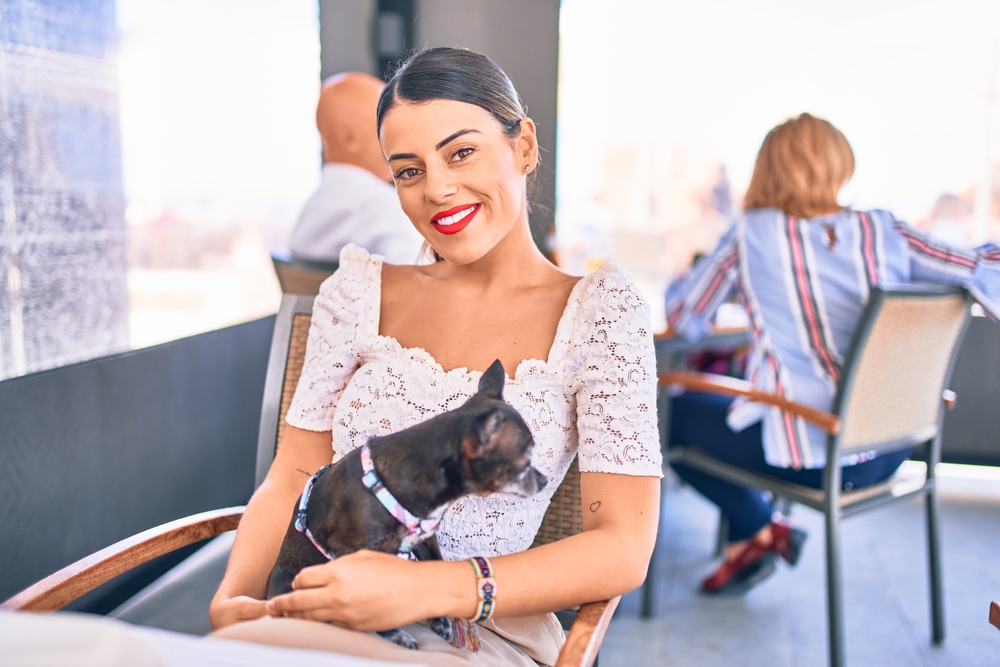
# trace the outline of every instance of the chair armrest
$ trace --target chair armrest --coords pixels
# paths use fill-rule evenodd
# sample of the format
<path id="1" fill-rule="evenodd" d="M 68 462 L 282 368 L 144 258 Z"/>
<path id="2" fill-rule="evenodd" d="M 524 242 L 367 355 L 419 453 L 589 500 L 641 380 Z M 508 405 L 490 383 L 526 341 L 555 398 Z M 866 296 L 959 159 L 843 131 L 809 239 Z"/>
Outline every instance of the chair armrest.
<path id="1" fill-rule="evenodd" d="M 590 603 L 582 605 L 570 629 L 557 661 L 556 667 L 590 667 L 594 664 L 602 641 L 614 612 L 620 601 L 621 595 L 608 600 Z"/>
<path id="2" fill-rule="evenodd" d="M 662 373 L 659 377 L 659 386 L 678 385 L 690 390 L 713 393 L 746 398 L 752 401 L 770 405 L 795 415 L 821 428 L 830 435 L 838 435 L 841 426 L 839 416 L 790 400 L 778 395 L 758 390 L 746 381 L 719 375 L 681 371 Z"/>
<path id="3" fill-rule="evenodd" d="M 1000 629 L 1000 602 L 992 601 L 990 605 L 989 620 L 990 624 Z"/>
<path id="4" fill-rule="evenodd" d="M 124 539 L 65 567 L 14 596 L 0 605 L 0 609 L 43 612 L 57 610 L 115 577 L 155 558 L 185 546 L 236 529 L 245 510 L 243 505 L 201 513 L 164 524 Z"/>

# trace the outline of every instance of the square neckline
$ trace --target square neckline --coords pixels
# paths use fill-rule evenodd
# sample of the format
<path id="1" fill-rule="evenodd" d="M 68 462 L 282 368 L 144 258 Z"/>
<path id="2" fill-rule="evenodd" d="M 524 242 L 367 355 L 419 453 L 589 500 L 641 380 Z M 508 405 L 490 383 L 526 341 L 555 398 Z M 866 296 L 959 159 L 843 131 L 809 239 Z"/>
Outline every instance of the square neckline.
<path id="1" fill-rule="evenodd" d="M 446 370 L 431 353 L 421 347 L 405 347 L 395 337 L 379 334 L 382 293 L 382 269 L 385 259 L 377 255 L 369 255 L 368 266 L 375 269 L 368 282 L 366 300 L 366 322 L 368 333 L 373 339 L 387 344 L 399 352 L 406 353 L 433 369 L 447 376 L 459 375 L 474 378 L 481 376 L 484 371 L 470 369 L 465 365 Z M 561 345 L 566 346 L 575 323 L 583 285 L 592 281 L 595 272 L 578 278 L 572 289 L 557 325 L 555 335 L 544 360 L 533 357 L 525 358 L 518 363 L 512 377 L 505 368 L 505 384 L 516 384 L 521 382 L 527 373 L 528 367 L 540 367 L 548 371 L 557 371 L 552 359 L 557 358 L 564 362 L 566 358 L 564 351 L 557 348 Z"/>

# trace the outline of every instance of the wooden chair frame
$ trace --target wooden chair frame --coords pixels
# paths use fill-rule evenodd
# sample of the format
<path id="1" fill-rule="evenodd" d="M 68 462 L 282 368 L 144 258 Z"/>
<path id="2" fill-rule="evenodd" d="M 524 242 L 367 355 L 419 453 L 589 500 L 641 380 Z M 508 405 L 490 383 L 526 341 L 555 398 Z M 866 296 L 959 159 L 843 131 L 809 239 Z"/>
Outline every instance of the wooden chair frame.
<path id="1" fill-rule="evenodd" d="M 319 288 L 323 281 L 335 272 L 339 265 L 338 261 L 327 261 L 307 260 L 293 256 L 289 250 L 275 249 L 270 253 L 275 272 L 283 293 L 311 296 L 318 294 Z"/>
<path id="2" fill-rule="evenodd" d="M 826 461 L 822 489 L 814 489 L 734 466 L 692 446 L 669 447 L 666 458 L 738 485 L 766 490 L 778 496 L 821 512 L 825 515 L 829 652 L 831 667 L 841 667 L 845 664 L 843 607 L 839 540 L 841 519 L 917 495 L 925 495 L 928 545 L 932 636 L 935 645 L 944 641 L 945 629 L 938 520 L 939 513 L 935 482 L 935 467 L 940 459 L 941 444 L 940 436 L 944 410 L 938 409 L 936 425 L 915 430 L 904 437 L 866 445 L 867 450 L 885 453 L 927 444 L 927 470 L 924 479 L 894 477 L 880 484 L 853 491 L 841 491 L 841 466 L 828 464 L 840 461 L 843 449 L 844 417 L 864 351 L 882 308 L 892 299 L 919 299 L 962 296 L 966 314 L 948 360 L 941 393 L 943 407 L 950 408 L 955 404 L 955 394 L 947 389 L 961 342 L 969 321 L 969 297 L 962 288 L 927 285 L 901 285 L 873 289 L 849 348 L 831 412 L 825 412 L 771 393 L 759 391 L 743 380 L 709 374 L 685 372 L 669 372 L 659 375 L 659 385 L 664 388 L 675 386 L 690 390 L 740 397 L 779 408 L 817 426 L 827 433 Z M 669 421 L 669 400 L 661 418 Z"/>
<path id="3" fill-rule="evenodd" d="M 115 577 L 155 558 L 177 549 L 236 529 L 246 507 L 239 506 L 201 513 L 158 526 L 120 541 L 65 567 L 5 601 L 0 609 L 39 612 L 53 612 Z M 286 375 L 293 330 L 298 316 L 312 317 L 313 296 L 285 294 L 276 320 L 266 376 L 257 453 L 256 487 L 262 482 L 273 460 L 281 431 L 282 407 L 290 398 Z M 573 621 L 558 659 L 557 667 L 589 667 L 595 664 L 600 645 L 619 601 L 619 597 L 582 605 Z M 556 492 L 540 530 L 546 537 L 536 541 L 536 545 L 581 531 L 578 467 L 574 465 L 575 479 L 569 475 Z"/>

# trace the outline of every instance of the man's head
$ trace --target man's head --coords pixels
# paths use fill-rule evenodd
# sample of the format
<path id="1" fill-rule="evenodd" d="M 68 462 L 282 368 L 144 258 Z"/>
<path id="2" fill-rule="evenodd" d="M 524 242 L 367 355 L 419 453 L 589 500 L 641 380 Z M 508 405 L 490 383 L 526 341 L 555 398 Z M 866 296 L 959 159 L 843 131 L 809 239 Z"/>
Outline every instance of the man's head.
<path id="1" fill-rule="evenodd" d="M 317 109 L 317 127 L 322 138 L 324 161 L 350 164 L 366 169 L 382 180 L 387 181 L 391 180 L 391 173 L 386 163 L 378 140 L 376 128 L 376 110 L 383 83 L 375 77 L 361 73 L 345 73 L 329 77 L 324 82 Z"/>

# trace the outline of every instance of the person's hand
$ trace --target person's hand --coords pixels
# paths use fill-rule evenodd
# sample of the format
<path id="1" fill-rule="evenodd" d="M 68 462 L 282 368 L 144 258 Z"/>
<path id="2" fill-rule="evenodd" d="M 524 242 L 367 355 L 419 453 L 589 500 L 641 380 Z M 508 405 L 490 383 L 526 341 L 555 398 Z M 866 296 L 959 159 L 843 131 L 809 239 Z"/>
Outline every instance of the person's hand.
<path id="1" fill-rule="evenodd" d="M 420 572 L 421 567 L 431 564 L 406 561 L 391 554 L 362 550 L 327 563 L 303 569 L 293 581 L 293 592 L 273 598 L 267 604 L 268 614 L 330 622 L 355 631 L 379 631 L 397 628 L 412 622 L 438 615 L 427 611 L 426 596 L 421 593 L 426 587 L 426 572 Z"/>
<path id="2" fill-rule="evenodd" d="M 266 601 L 252 598 L 248 596 L 237 596 L 227 599 L 213 602 L 210 609 L 211 624 L 216 631 L 239 622 L 258 619 L 267 615 Z"/>

